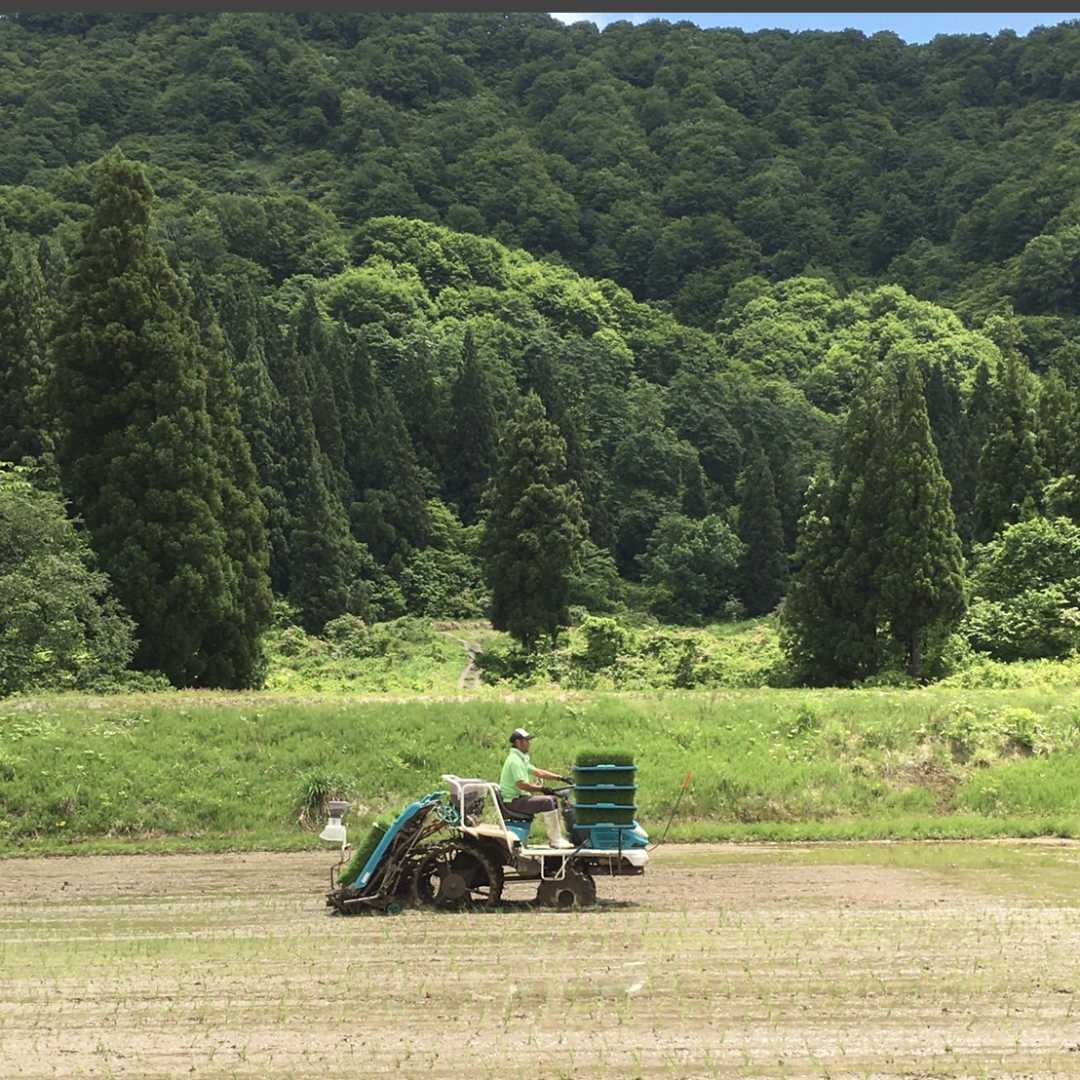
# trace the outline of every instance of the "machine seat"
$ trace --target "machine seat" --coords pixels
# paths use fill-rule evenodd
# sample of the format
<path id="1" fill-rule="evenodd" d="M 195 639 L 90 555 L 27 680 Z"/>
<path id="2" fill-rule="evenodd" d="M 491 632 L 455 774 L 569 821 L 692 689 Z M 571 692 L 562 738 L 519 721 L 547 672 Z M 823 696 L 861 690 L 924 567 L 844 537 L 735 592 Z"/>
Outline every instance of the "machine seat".
<path id="1" fill-rule="evenodd" d="M 508 809 L 503 799 L 500 791 L 496 788 L 496 796 L 500 812 L 502 814 L 504 821 L 532 822 L 534 815 L 522 814 Z"/>

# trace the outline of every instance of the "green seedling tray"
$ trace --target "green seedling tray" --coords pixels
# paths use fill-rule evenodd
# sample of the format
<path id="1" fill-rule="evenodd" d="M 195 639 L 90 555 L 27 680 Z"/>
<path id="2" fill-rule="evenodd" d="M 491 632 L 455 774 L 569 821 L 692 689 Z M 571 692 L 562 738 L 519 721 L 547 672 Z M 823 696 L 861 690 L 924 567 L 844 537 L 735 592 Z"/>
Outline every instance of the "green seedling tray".
<path id="1" fill-rule="evenodd" d="M 604 784 L 590 786 L 576 785 L 574 789 L 574 800 L 579 805 L 604 803 L 608 804 L 631 805 L 635 803 L 637 785 L 614 785 Z"/>
<path id="2" fill-rule="evenodd" d="M 574 809 L 574 822 L 578 825 L 588 825 L 606 823 L 621 825 L 631 825 L 635 821 L 637 808 L 633 805 L 615 805 L 607 804 L 585 805 L 575 804 Z"/>
<path id="3" fill-rule="evenodd" d="M 574 778 L 576 786 L 594 786 L 599 784 L 622 787 L 634 785 L 636 780 L 636 766 L 590 766 L 590 767 L 574 767 Z"/>

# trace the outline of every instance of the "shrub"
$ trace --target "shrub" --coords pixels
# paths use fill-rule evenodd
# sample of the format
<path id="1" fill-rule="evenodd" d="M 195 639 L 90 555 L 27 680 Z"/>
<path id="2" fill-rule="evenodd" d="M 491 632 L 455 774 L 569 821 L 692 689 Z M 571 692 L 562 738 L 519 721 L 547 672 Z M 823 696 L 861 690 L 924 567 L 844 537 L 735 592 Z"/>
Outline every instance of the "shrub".
<path id="1" fill-rule="evenodd" d="M 1028 590 L 1006 601 L 980 599 L 973 602 L 961 626 L 973 649 L 1005 661 L 1024 659 L 1064 658 L 1080 648 L 1080 578 L 1070 582 L 1036 590 Z"/>
<path id="2" fill-rule="evenodd" d="M 111 596 L 109 578 L 93 568 L 93 556 L 86 541 L 67 516 L 63 501 L 58 494 L 35 487 L 26 470 L 0 462 L 0 696 L 29 691 L 108 688 L 119 681 L 135 649 L 134 624 Z"/>
<path id="3" fill-rule="evenodd" d="M 585 539 L 582 547 L 578 564 L 569 576 L 569 603 L 596 613 L 611 613 L 620 609 L 624 599 L 625 589 L 614 559 L 610 552 Z"/>
<path id="4" fill-rule="evenodd" d="M 458 551 L 427 548 L 414 554 L 401 574 L 401 588 L 409 610 L 433 618 L 458 619 L 475 619 L 483 616 L 489 603 L 489 597 L 478 563 L 466 554 Z"/>
<path id="5" fill-rule="evenodd" d="M 696 616 L 718 616 L 734 598 L 739 584 L 739 567 L 744 547 L 732 528 L 720 516 L 712 515 L 698 521 L 676 514 L 663 518 L 649 539 L 647 551 L 641 560 L 645 569 L 644 582 L 655 591 L 654 609 L 660 614 L 678 619 Z"/>
<path id="6" fill-rule="evenodd" d="M 991 543 L 976 546 L 972 583 L 975 597 L 960 628 L 975 650 L 1002 660 L 1064 657 L 1080 649 L 1080 526 L 1063 517 L 1052 520 L 1038 517 L 1005 527 Z"/>
<path id="7" fill-rule="evenodd" d="M 370 654 L 368 628 L 366 622 L 358 616 L 350 614 L 344 614 L 326 623 L 323 634 L 337 656 L 362 657 Z"/>
<path id="8" fill-rule="evenodd" d="M 326 816 L 327 804 L 332 800 L 346 798 L 348 782 L 340 773 L 321 767 L 315 767 L 309 769 L 300 775 L 295 805 L 298 812 L 298 820 L 303 827 L 312 828 L 318 827 Z"/>
<path id="9" fill-rule="evenodd" d="M 504 681 L 520 687 L 535 685 L 550 681 L 553 663 L 558 667 L 558 662 L 549 651 L 541 649 L 529 650 L 513 642 L 495 644 L 487 647 L 484 652 L 476 657 L 476 664 L 487 683 Z"/>
<path id="10" fill-rule="evenodd" d="M 626 649 L 632 640 L 632 634 L 614 619 L 605 617 L 587 616 L 581 624 L 580 631 L 585 639 L 585 652 L 574 657 L 585 666 L 594 671 L 609 667 L 616 663 L 620 653 Z"/>

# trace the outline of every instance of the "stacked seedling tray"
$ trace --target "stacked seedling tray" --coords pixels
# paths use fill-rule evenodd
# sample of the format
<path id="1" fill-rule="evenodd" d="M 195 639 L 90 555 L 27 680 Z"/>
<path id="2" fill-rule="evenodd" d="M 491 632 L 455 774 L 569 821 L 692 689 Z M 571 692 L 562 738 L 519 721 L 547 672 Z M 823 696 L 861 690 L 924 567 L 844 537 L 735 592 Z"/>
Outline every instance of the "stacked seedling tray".
<path id="1" fill-rule="evenodd" d="M 378 846 L 390 826 L 391 822 L 387 820 L 375 820 L 364 840 L 356 849 L 347 867 L 338 876 L 338 884 L 344 886 L 351 886 L 365 868 L 368 861 Z"/>
<path id="2" fill-rule="evenodd" d="M 635 846 L 637 771 L 632 755 L 621 753 L 583 753 L 578 755 L 574 771 L 574 825 L 577 843 L 591 848 L 603 849 Z"/>

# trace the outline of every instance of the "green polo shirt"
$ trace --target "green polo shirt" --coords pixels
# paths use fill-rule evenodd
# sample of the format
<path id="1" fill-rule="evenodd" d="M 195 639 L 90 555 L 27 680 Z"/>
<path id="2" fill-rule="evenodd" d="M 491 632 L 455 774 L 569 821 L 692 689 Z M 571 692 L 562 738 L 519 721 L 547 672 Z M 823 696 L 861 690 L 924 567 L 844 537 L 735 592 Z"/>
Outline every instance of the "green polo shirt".
<path id="1" fill-rule="evenodd" d="M 516 785 L 519 780 L 528 780 L 537 771 L 531 764 L 529 756 L 521 751 L 516 747 L 512 747 L 503 765 L 500 778 L 501 794 L 505 803 L 521 796 L 527 796 L 531 793 L 520 790 Z"/>

